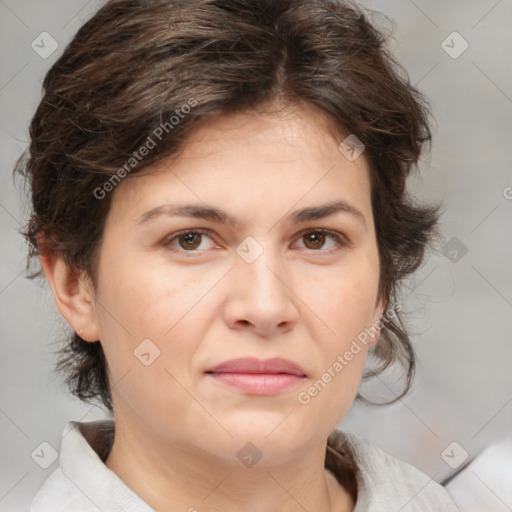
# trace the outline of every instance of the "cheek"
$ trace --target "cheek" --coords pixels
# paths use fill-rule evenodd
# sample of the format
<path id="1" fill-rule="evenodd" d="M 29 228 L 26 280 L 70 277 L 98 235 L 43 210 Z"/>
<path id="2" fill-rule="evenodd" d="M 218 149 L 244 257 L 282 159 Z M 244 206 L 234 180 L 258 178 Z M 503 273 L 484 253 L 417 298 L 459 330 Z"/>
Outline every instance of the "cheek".
<path id="1" fill-rule="evenodd" d="M 190 277 L 179 272 L 170 273 L 168 269 L 158 266 L 151 267 L 140 262 L 131 261 L 127 258 L 117 265 L 105 258 L 103 270 L 110 269 L 100 274 L 102 286 L 97 295 L 97 318 L 102 345 L 108 362 L 111 375 L 115 382 L 130 372 L 130 380 L 138 381 L 140 388 L 144 388 L 151 393 L 153 388 L 162 388 L 170 385 L 170 377 L 166 370 L 184 380 L 196 347 L 196 340 L 201 339 L 205 321 L 200 322 L 198 318 L 202 298 L 211 286 L 208 282 L 204 283 L 195 276 Z M 137 388 L 133 390 L 135 394 L 143 392 Z M 147 361 L 152 363 L 146 367 Z"/>
<path id="2" fill-rule="evenodd" d="M 313 377 L 301 397 L 302 403 L 316 411 L 312 416 L 321 415 L 324 419 L 327 429 L 336 427 L 350 408 L 359 388 L 369 345 L 367 333 L 373 322 L 378 289 L 378 268 L 373 263 L 373 259 L 361 260 L 364 264 L 348 265 L 333 274 L 329 280 L 322 280 L 322 284 L 310 290 L 308 304 L 323 322 L 316 321 L 314 331 L 315 342 L 321 362 L 318 374 Z"/>
<path id="3" fill-rule="evenodd" d="M 370 326 L 374 317 L 378 291 L 378 273 L 373 266 L 369 265 L 358 269 L 354 266 L 348 267 L 334 274 L 330 280 L 321 288 L 316 289 L 314 295 L 319 300 L 316 307 L 325 323 L 330 329 L 334 342 L 333 349 L 342 350 L 344 345 L 351 342 L 359 333 Z"/>
<path id="4" fill-rule="evenodd" d="M 97 299 L 100 303 L 101 321 L 106 335 L 111 327 L 122 334 L 122 338 L 128 335 L 133 341 L 148 338 L 160 339 L 184 318 L 201 296 L 201 287 L 208 289 L 195 279 L 190 279 L 180 271 L 171 272 L 164 265 L 150 266 L 144 261 L 126 258 L 122 263 L 116 264 L 105 258 L 101 289 Z"/>
<path id="5" fill-rule="evenodd" d="M 183 326 L 189 326 L 187 313 L 191 308 L 191 300 L 187 300 L 187 290 L 181 284 L 164 277 L 161 271 L 141 267 L 135 273 L 127 265 L 118 265 L 103 281 L 103 292 L 98 296 L 101 343 L 108 363 L 108 370 L 115 408 L 136 411 L 142 418 L 152 418 L 157 409 L 165 424 L 170 424 L 172 411 L 185 411 L 190 398 L 183 390 L 182 385 L 187 385 L 187 374 L 195 347 L 193 341 L 196 337 L 189 329 L 183 338 Z"/>

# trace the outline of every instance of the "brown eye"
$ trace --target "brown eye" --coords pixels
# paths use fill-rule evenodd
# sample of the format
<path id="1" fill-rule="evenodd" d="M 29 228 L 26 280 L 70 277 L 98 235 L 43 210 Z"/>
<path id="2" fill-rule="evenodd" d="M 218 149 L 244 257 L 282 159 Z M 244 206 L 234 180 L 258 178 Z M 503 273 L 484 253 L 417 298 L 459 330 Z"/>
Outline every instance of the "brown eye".
<path id="1" fill-rule="evenodd" d="M 303 236 L 305 244 L 308 249 L 316 249 L 320 248 L 324 245 L 326 237 L 324 233 L 320 232 L 311 232 L 304 235 Z"/>
<path id="2" fill-rule="evenodd" d="M 303 242 L 305 249 L 307 249 L 321 253 L 330 253 L 346 246 L 347 242 L 343 235 L 323 229 L 316 229 L 303 232 L 299 240 Z"/>
<path id="3" fill-rule="evenodd" d="M 200 245 L 201 239 L 202 234 L 195 232 L 189 232 L 178 237 L 178 242 L 181 248 L 185 250 L 189 249 L 190 250 L 194 250 Z"/>
<path id="4" fill-rule="evenodd" d="M 162 242 L 163 246 L 175 252 L 190 253 L 189 255 L 199 254 L 206 250 L 214 248 L 215 244 L 207 232 L 200 230 L 187 230 L 176 233 L 168 237 Z M 208 239 L 210 244 L 208 247 Z M 204 245 L 206 242 L 206 248 Z"/>

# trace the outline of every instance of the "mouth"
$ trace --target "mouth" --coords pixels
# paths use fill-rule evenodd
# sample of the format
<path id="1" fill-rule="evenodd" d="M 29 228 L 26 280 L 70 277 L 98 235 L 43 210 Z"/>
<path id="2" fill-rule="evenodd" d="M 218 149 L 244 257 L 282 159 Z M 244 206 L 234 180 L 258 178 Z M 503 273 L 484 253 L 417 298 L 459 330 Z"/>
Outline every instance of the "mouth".
<path id="1" fill-rule="evenodd" d="M 296 386 L 304 380 L 307 376 L 304 370 L 298 365 L 290 361 L 280 358 L 274 358 L 265 360 L 261 360 L 254 358 L 242 358 L 224 362 L 206 371 L 206 374 L 217 381 L 240 390 L 248 394 L 255 395 L 275 395 Z"/>

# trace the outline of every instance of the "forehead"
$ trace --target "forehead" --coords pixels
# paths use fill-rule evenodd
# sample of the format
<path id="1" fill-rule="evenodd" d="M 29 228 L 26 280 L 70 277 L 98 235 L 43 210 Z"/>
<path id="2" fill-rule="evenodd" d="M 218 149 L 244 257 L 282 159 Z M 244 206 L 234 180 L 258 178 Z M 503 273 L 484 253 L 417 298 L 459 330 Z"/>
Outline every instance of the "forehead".
<path id="1" fill-rule="evenodd" d="M 308 104 L 300 105 L 285 105 L 276 106 L 271 110 L 261 108 L 257 111 L 245 111 L 228 114 L 204 121 L 200 125 L 188 138 L 180 153 L 187 158 L 213 157 L 219 149 L 238 150 L 241 154 L 259 143 L 265 145 L 265 152 L 272 155 L 274 161 L 281 159 L 297 159 L 303 156 L 321 158 L 342 140 L 345 136 L 328 115 L 317 107 Z M 279 147 L 278 153 L 271 150 Z"/>
<path id="2" fill-rule="evenodd" d="M 315 111 L 295 108 L 270 115 L 246 112 L 227 115 L 206 121 L 190 135 L 177 154 L 164 159 L 134 175 L 133 179 L 125 180 L 115 190 L 113 209 L 129 209 L 139 212 L 155 207 L 157 202 L 172 202 L 190 200 L 220 206 L 230 204 L 239 210 L 249 214 L 248 208 L 286 209 L 301 201 L 303 207 L 313 200 L 315 204 L 343 200 L 347 202 L 364 203 L 363 208 L 369 206 L 369 167 L 363 154 L 352 162 L 338 150 L 339 143 L 347 136 L 336 132 L 326 119 Z"/>

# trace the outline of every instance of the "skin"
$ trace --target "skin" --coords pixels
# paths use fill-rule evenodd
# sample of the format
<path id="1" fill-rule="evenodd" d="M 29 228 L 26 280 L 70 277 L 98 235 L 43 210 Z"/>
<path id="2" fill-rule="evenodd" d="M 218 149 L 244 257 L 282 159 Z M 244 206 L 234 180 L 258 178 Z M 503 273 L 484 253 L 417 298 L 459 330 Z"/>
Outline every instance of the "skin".
<path id="1" fill-rule="evenodd" d="M 375 324 L 384 310 L 378 296 L 379 262 L 371 205 L 369 168 L 364 154 L 351 163 L 337 148 L 343 137 L 333 137 L 323 117 L 311 108 L 297 107 L 273 116 L 251 113 L 232 114 L 209 122 L 196 129 L 177 158 L 162 160 L 146 173 L 124 180 L 114 191 L 102 241 L 95 290 L 86 276 L 73 274 L 59 255 L 42 256 L 42 263 L 61 314 L 87 342 L 101 340 L 109 368 L 117 435 L 106 465 L 155 510 L 245 511 L 352 511 L 355 502 L 324 466 L 327 437 L 349 410 L 359 387 L 367 350 L 366 346 L 305 406 L 298 401 L 297 394 L 309 388 L 348 349 L 358 334 Z M 251 395 L 215 380 L 203 372 L 217 364 L 237 357 L 283 357 L 301 365 L 307 376 L 296 386 L 273 396 Z M 170 203 L 208 205 L 223 209 L 238 220 L 237 226 L 203 219 L 157 215 L 142 223 L 139 218 L 153 208 Z M 291 211 L 341 200 L 360 211 L 365 221 L 350 213 L 339 212 L 325 218 L 292 224 L 286 220 Z M 143 339 L 150 339 L 161 353 L 148 367 L 133 355 Z M 252 442 L 263 456 L 252 468 L 244 467 L 236 454 L 247 442 Z M 249 264 L 235 250 L 250 235 L 264 252 Z M 341 245 L 328 234 L 314 245 L 303 232 L 311 228 L 331 230 L 342 237 Z M 171 237 L 181 230 L 204 229 L 209 234 L 186 240 Z"/>

